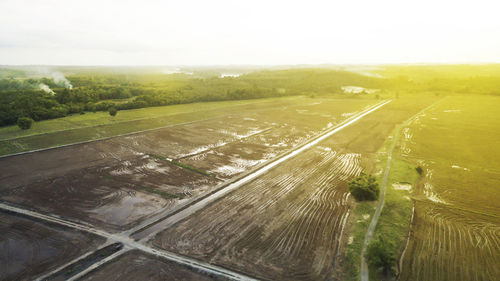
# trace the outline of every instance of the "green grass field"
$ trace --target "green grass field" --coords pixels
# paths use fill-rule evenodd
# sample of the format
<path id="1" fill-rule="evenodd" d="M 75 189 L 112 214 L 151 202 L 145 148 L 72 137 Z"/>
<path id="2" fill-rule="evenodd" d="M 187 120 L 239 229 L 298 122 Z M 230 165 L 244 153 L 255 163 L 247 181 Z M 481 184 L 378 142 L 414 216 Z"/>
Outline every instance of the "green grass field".
<path id="1" fill-rule="evenodd" d="M 277 100 L 291 100 L 299 97 L 293 97 L 291 98 L 278 98 L 232 101 L 197 103 L 145 108 L 120 111 L 115 117 L 111 117 L 107 112 L 87 112 L 83 115 L 77 114 L 67 117 L 36 122 L 30 130 L 22 130 L 16 126 L 12 126 L 0 127 L 0 140 L 8 140 L 23 137 L 49 133 L 66 130 L 79 129 L 79 128 L 100 126 L 140 120 L 145 119 L 151 119 L 164 117 L 178 114 L 205 111 L 237 106 L 266 102 L 271 102 Z"/>
<path id="2" fill-rule="evenodd" d="M 256 110 L 260 108 L 278 105 L 299 104 L 310 98 L 297 96 L 295 97 L 260 99 L 235 101 L 213 102 L 187 104 L 119 111 L 116 116 L 112 117 L 106 112 L 87 113 L 82 115 L 74 115 L 62 118 L 37 122 L 28 130 L 22 130 L 16 126 L 11 126 L 0 128 L 0 155 L 5 155 L 39 149 L 105 138 L 178 124 L 223 116 L 229 114 L 237 114 L 242 111 L 249 110 Z"/>

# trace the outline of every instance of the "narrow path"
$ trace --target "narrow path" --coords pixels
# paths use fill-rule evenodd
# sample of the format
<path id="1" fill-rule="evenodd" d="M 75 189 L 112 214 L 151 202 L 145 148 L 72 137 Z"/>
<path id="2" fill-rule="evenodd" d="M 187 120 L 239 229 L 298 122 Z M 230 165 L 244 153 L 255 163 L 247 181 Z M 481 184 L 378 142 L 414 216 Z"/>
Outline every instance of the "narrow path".
<path id="1" fill-rule="evenodd" d="M 392 144 L 389 151 L 386 167 L 384 173 L 382 185 L 382 190 L 380 198 L 374 215 L 372 219 L 366 234 L 361 254 L 361 281 L 369 281 L 369 270 L 365 258 L 367 247 L 371 240 L 373 235 L 374 230 L 376 226 L 384 205 L 386 191 L 386 187 L 390 170 L 392 155 L 394 149 L 397 142 L 397 137 L 400 133 L 401 127 L 398 127 L 394 135 Z"/>
<path id="2" fill-rule="evenodd" d="M 428 106 L 417 113 L 410 118 L 402 124 L 397 126 L 390 149 L 388 153 L 388 157 L 383 179 L 382 186 L 382 193 L 380 199 L 378 203 L 377 208 L 368 228 L 363 245 L 361 255 L 361 281 L 369 281 L 369 269 L 365 257 L 367 251 L 367 247 L 371 241 L 375 228 L 377 224 L 383 208 L 385 199 L 386 189 L 392 158 L 393 151 L 398 141 L 402 128 L 410 123 L 417 117 L 426 111 L 440 103 L 444 102 L 448 97 L 444 97 Z"/>

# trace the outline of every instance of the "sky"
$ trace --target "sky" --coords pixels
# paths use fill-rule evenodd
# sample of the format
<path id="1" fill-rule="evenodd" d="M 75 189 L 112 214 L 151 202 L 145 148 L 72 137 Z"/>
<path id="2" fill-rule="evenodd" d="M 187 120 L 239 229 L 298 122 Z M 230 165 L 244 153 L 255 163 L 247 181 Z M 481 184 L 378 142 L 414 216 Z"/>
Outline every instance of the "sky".
<path id="1" fill-rule="evenodd" d="M 352 64 L 407 63 L 477 63 L 500 62 L 500 0 L 476 0 L 472 1 L 450 0 L 345 0 L 315 1 L 229 0 L 225 1 L 163 0 L 120 1 L 98 0 L 0 0 L 0 65 L 233 65 Z"/>

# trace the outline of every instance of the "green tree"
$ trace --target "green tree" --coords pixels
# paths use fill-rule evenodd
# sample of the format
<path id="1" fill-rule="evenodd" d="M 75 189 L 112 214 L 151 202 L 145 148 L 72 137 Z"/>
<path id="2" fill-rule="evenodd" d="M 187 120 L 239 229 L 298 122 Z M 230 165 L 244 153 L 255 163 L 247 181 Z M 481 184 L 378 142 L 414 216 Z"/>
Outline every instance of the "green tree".
<path id="1" fill-rule="evenodd" d="M 374 176 L 363 173 L 361 175 L 353 179 L 349 184 L 349 188 L 350 192 L 354 197 L 357 201 L 370 200 L 374 200 L 378 199 L 379 193 L 379 186 Z"/>
<path id="2" fill-rule="evenodd" d="M 117 112 L 118 112 L 116 108 L 114 107 L 110 107 L 108 110 L 109 114 L 114 117 L 115 115 L 116 117 Z"/>
<path id="3" fill-rule="evenodd" d="M 26 117 L 21 117 L 17 119 L 17 124 L 21 129 L 26 130 L 31 128 L 34 122 L 34 120 L 30 118 Z"/>
<path id="4" fill-rule="evenodd" d="M 394 273 L 393 267 L 397 260 L 395 252 L 396 248 L 394 243 L 392 243 L 384 238 L 383 236 L 379 236 L 376 240 L 374 240 L 368 245 L 366 258 L 369 264 L 377 268 L 381 268 L 386 275 Z"/>

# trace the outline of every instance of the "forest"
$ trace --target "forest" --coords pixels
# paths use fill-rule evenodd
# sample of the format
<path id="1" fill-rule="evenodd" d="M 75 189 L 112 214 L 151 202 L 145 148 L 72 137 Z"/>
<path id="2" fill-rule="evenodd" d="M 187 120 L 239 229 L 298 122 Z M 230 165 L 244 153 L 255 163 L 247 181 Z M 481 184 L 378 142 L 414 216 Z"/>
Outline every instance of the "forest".
<path id="1" fill-rule="evenodd" d="M 22 117 L 29 117 L 36 121 L 58 118 L 73 114 L 85 114 L 85 112 L 106 111 L 111 107 L 122 110 L 187 103 L 232 100 L 237 100 L 299 95 L 346 95 L 340 87 L 351 85 L 391 92 L 395 95 L 428 91 L 436 94 L 457 93 L 463 94 L 476 93 L 500 95 L 500 69 L 499 65 L 453 66 L 392 66 L 379 67 L 371 71 L 373 75 L 365 75 L 341 68 L 295 68 L 282 70 L 270 69 L 258 69 L 245 73 L 237 77 L 221 77 L 220 72 L 199 69 L 189 72 L 166 74 L 156 69 L 149 71 L 139 71 L 131 69 L 63 69 L 65 74 L 33 75 L 18 69 L 0 69 L 0 126 L 13 125 Z"/>
<path id="2" fill-rule="evenodd" d="M 366 87 L 378 87 L 382 84 L 378 79 L 344 71 L 313 69 L 303 69 L 299 70 L 263 71 L 248 74 L 237 77 L 227 77 L 200 75 L 174 74 L 148 74 L 92 72 L 84 72 L 68 75 L 63 79 L 57 79 L 44 77 L 30 78 L 18 78 L 13 75 L 0 79 L 0 126 L 15 124 L 20 117 L 29 117 L 36 121 L 62 117 L 72 114 L 83 114 L 87 112 L 106 111 L 111 107 L 121 110 L 135 109 L 147 107 L 200 102 L 249 99 L 310 94 L 322 94 L 341 93 L 341 86 L 354 84 Z"/>

